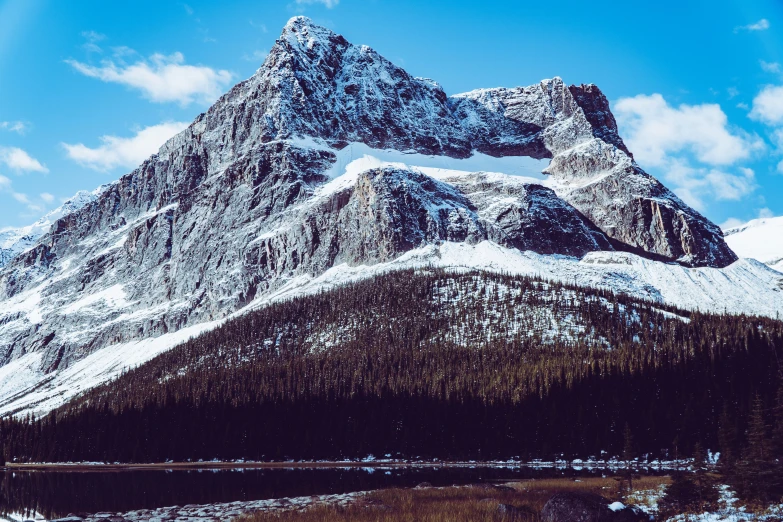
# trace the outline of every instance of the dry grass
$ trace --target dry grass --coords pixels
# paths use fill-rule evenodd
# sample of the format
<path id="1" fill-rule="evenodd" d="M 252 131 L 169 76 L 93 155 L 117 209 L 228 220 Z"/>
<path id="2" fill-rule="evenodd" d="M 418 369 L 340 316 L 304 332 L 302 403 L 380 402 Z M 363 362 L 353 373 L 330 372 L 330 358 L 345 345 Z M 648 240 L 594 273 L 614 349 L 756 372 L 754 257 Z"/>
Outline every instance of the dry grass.
<path id="1" fill-rule="evenodd" d="M 499 520 L 498 504 L 508 504 L 521 509 L 527 514 L 518 520 L 535 522 L 539 520 L 539 514 L 546 501 L 555 493 L 569 491 L 596 493 L 610 500 L 617 500 L 618 482 L 611 478 L 586 478 L 578 480 L 559 478 L 508 483 L 505 487 L 479 486 L 415 489 L 390 489 L 378 491 L 347 507 L 333 507 L 319 506 L 304 510 L 279 513 L 258 513 L 243 518 L 242 522 L 445 522 L 486 522 Z M 642 477 L 634 482 L 634 492 L 640 492 L 656 490 L 668 482 L 668 477 Z"/>

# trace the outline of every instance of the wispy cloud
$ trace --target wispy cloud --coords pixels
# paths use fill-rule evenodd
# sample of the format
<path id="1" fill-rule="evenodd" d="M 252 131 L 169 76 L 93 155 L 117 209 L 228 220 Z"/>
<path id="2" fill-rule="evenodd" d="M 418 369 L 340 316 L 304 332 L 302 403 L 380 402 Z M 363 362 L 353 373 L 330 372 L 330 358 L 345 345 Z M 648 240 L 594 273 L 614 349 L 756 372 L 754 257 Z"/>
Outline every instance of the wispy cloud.
<path id="1" fill-rule="evenodd" d="M 100 138 L 102 144 L 96 148 L 91 148 L 81 143 L 75 144 L 63 144 L 69 158 L 89 168 L 100 171 L 107 171 L 118 167 L 135 168 L 151 155 L 155 153 L 166 141 L 187 127 L 188 123 L 180 122 L 166 122 L 144 128 L 131 137 L 122 137 L 107 135 Z"/>
<path id="2" fill-rule="evenodd" d="M 32 157 L 25 151 L 16 147 L 0 147 L 0 163 L 4 164 L 9 168 L 18 172 L 38 172 L 47 173 L 48 169 L 37 160 Z"/>
<path id="3" fill-rule="evenodd" d="M 641 166 L 654 168 L 682 199 L 699 210 L 704 210 L 710 200 L 738 200 L 754 191 L 757 187 L 755 172 L 737 165 L 740 161 L 748 159 L 757 151 L 765 149 L 764 142 L 759 137 L 731 127 L 725 114 L 718 104 L 685 105 L 670 106 L 660 94 L 653 94 L 620 99 L 614 106 L 616 116 L 626 138 L 626 142 Z"/>
<path id="4" fill-rule="evenodd" d="M 102 51 L 101 47 L 97 43 L 106 39 L 106 35 L 99 33 L 95 31 L 90 30 L 88 31 L 82 31 L 81 36 L 85 39 L 85 43 L 81 46 L 89 52 L 101 53 Z"/>
<path id="5" fill-rule="evenodd" d="M 720 225 L 721 228 L 724 232 L 730 229 L 740 227 L 744 225 L 749 221 L 743 220 L 737 218 L 731 217 L 726 220 L 725 222 Z M 765 207 L 758 209 L 756 219 L 765 219 L 775 217 L 774 212 L 770 209 Z"/>
<path id="6" fill-rule="evenodd" d="M 185 59 L 182 53 L 177 52 L 170 55 L 156 54 L 132 64 L 126 64 L 122 61 L 104 60 L 99 67 L 73 60 L 65 60 L 77 71 L 85 75 L 105 82 L 121 84 L 140 91 L 147 98 L 156 103 L 175 102 L 185 107 L 194 102 L 209 104 L 213 102 L 223 93 L 233 76 L 229 71 L 185 64 Z"/>
<path id="7" fill-rule="evenodd" d="M 780 63 L 776 62 L 767 62 L 761 59 L 760 64 L 762 69 L 767 72 L 772 73 L 779 73 L 783 71 Z"/>
<path id="8" fill-rule="evenodd" d="M 17 133 L 18 134 L 25 134 L 29 130 L 29 126 L 27 123 L 20 121 L 0 121 L 0 130 L 3 130 Z"/>
<path id="9" fill-rule="evenodd" d="M 27 217 L 41 213 L 46 209 L 47 205 L 54 201 L 54 196 L 47 193 L 40 194 L 38 199 L 32 198 L 26 194 L 14 190 L 12 180 L 7 177 L 0 175 L 0 193 L 4 193 L 8 195 L 16 201 L 24 206 L 30 214 L 23 214 Z"/>
<path id="10" fill-rule="evenodd" d="M 673 158 L 663 171 L 663 175 L 666 181 L 671 184 L 675 193 L 688 204 L 700 211 L 706 211 L 709 201 L 738 201 L 755 191 L 758 187 L 754 171 L 747 168 L 740 168 L 733 172 L 729 172 L 725 169 L 709 168 L 701 166 L 694 166 L 688 159 L 678 158 Z"/>
<path id="11" fill-rule="evenodd" d="M 763 88 L 753 100 L 752 109 L 749 115 L 752 119 L 760 121 L 769 125 L 774 125 L 783 124 L 783 86 L 768 85 Z"/>
<path id="12" fill-rule="evenodd" d="M 770 22 L 766 19 L 760 19 L 759 21 L 747 25 L 735 27 L 734 32 L 736 33 L 742 31 L 762 31 L 766 30 L 770 28 Z"/>
<path id="13" fill-rule="evenodd" d="M 305 4 L 321 4 L 330 9 L 333 8 L 339 4 L 339 0 L 296 0 L 296 4 L 302 5 Z"/>

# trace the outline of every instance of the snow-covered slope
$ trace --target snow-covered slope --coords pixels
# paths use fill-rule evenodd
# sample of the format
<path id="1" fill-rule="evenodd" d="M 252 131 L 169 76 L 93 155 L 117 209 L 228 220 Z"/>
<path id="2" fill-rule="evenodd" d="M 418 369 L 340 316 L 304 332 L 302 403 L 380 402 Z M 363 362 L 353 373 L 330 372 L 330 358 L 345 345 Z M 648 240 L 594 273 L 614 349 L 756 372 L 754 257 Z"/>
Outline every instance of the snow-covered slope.
<path id="1" fill-rule="evenodd" d="M 104 185 L 92 191 L 80 191 L 66 201 L 59 207 L 48 213 L 34 223 L 24 227 L 7 229 L 0 231 L 0 268 L 6 265 L 13 257 L 30 249 L 34 246 L 39 238 L 48 232 L 54 222 L 81 209 L 87 204 L 97 199 L 100 194 L 105 190 L 108 185 Z"/>
<path id="2" fill-rule="evenodd" d="M 724 232 L 727 244 L 742 258 L 752 258 L 764 263 L 776 270 L 783 272 L 783 217 L 775 217 L 773 218 L 762 218 L 752 220 L 742 226 L 729 229 Z"/>
<path id="3" fill-rule="evenodd" d="M 584 286 L 604 288 L 661 303 L 675 303 L 687 309 L 719 313 L 745 313 L 774 316 L 783 311 L 783 275 L 756 261 L 742 259 L 723 269 L 706 267 L 692 268 L 657 262 L 624 252 L 596 252 L 588 254 L 581 259 L 565 256 L 537 254 L 504 247 L 490 241 L 483 241 L 474 245 L 450 242 L 435 244 L 412 250 L 388 262 L 357 266 L 337 265 L 317 276 L 302 275 L 289 280 L 275 292 L 254 301 L 234 315 L 239 315 L 278 300 L 315 293 L 342 285 L 350 284 L 389 271 L 409 268 L 448 267 L 458 270 L 474 269 L 535 276 Z M 116 378 L 126 370 L 141 364 L 194 336 L 223 324 L 228 317 L 146 339 L 115 344 L 91 354 L 65 369 L 50 373 L 42 372 L 42 353 L 29 353 L 0 368 L 0 415 L 48 412 L 88 389 Z"/>

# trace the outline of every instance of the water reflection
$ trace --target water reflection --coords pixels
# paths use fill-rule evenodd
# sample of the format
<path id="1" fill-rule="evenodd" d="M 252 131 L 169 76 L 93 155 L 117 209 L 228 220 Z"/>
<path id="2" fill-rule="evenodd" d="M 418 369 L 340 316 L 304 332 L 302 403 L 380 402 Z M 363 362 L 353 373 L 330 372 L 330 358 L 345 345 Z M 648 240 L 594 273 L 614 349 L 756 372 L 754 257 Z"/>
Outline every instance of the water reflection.
<path id="1" fill-rule="evenodd" d="M 403 469 L 358 468 L 354 469 L 315 469 L 205 470 L 86 472 L 41 471 L 11 472 L 0 473 L 0 513 L 41 513 L 47 518 L 63 517 L 73 513 L 119 512 L 138 509 L 190 504 L 199 504 L 338 493 L 393 487 L 411 487 L 426 481 L 438 486 L 500 480 L 555 476 L 582 476 L 605 473 L 601 471 L 550 470 L 479 468 L 423 468 Z"/>

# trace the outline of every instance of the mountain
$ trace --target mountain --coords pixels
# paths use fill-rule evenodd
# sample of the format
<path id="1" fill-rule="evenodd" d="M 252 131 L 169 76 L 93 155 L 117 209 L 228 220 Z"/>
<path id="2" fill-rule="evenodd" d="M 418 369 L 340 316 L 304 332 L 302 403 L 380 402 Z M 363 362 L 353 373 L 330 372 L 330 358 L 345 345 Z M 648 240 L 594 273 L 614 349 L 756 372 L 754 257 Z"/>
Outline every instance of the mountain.
<path id="1" fill-rule="evenodd" d="M 358 46 L 301 16 L 289 21 L 261 68 L 249 79 L 238 84 L 138 168 L 104 189 L 82 208 L 59 219 L 30 248 L 12 258 L 0 272 L 0 412 L 45 411 L 225 320 L 273 301 L 372 276 L 380 271 L 421 266 L 465 267 L 540 275 L 586 286 L 597 286 L 687 308 L 774 316 L 781 310 L 781 275 L 758 262 L 738 259 L 725 243 L 720 229 L 688 206 L 636 164 L 619 135 L 605 95 L 594 85 L 567 86 L 558 77 L 526 88 L 481 90 L 449 97 L 435 81 L 413 77 L 366 46 Z M 547 162 L 544 179 L 503 174 Z"/>
<path id="2" fill-rule="evenodd" d="M 727 229 L 724 233 L 727 244 L 741 257 L 755 259 L 764 263 L 774 269 L 783 272 L 783 217 L 775 217 L 773 218 L 761 218 L 752 220 L 741 226 Z"/>

